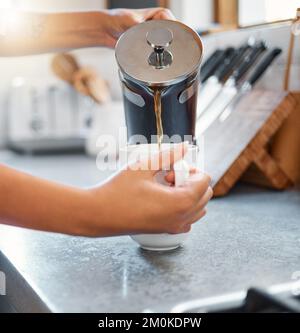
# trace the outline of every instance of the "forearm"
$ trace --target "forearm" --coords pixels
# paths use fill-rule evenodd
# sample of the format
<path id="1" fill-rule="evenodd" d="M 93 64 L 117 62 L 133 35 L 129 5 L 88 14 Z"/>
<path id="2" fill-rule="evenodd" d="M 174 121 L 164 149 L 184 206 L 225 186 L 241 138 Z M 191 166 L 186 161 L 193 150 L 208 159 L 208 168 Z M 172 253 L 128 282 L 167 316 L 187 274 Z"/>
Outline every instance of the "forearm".
<path id="1" fill-rule="evenodd" d="M 101 211 L 101 202 L 96 206 L 92 199 L 90 200 L 88 191 L 78 189 L 57 184 L 28 175 L 0 165 L 0 223 L 40 230 L 57 232 L 69 234 L 80 235 L 87 234 L 89 224 L 93 222 L 93 215 L 97 216 L 98 205 Z M 98 233 L 102 233 L 100 225 Z"/>
<path id="2" fill-rule="evenodd" d="M 70 49 L 105 45 L 105 31 L 109 17 L 106 12 L 89 12 L 67 13 L 58 13 L 44 14 L 20 12 L 6 12 L 1 11 L 0 16 L 0 56 L 13 56 L 62 51 Z"/>

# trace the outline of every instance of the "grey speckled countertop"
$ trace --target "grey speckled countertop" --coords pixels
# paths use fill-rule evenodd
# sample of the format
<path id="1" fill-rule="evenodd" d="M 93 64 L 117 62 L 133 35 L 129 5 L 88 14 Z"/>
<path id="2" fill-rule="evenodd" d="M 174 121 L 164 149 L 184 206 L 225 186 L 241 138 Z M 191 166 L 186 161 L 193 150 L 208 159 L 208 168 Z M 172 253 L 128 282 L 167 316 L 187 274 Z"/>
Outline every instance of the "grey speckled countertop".
<path id="1" fill-rule="evenodd" d="M 195 226 L 192 234 L 184 247 L 169 253 L 152 253 L 141 250 L 127 237 L 121 237 L 101 239 L 86 239 L 38 232 L 3 226 L 0 229 L 0 270 L 5 272 L 7 280 L 7 296 L 0 296 L 5 298 L 19 311 L 88 312 L 130 312 L 147 310 L 165 311 L 179 302 L 239 291 L 252 286 L 267 286 L 291 281 L 293 273 L 300 270 L 300 192 L 296 189 L 281 193 L 240 185 L 226 198 L 213 200 L 209 206 L 209 212 L 206 218 Z M 22 157 L 6 152 L 0 154 L 0 161 L 37 175 L 78 186 L 93 185 L 109 175 L 97 171 L 94 160 L 79 155 L 48 157 Z"/>

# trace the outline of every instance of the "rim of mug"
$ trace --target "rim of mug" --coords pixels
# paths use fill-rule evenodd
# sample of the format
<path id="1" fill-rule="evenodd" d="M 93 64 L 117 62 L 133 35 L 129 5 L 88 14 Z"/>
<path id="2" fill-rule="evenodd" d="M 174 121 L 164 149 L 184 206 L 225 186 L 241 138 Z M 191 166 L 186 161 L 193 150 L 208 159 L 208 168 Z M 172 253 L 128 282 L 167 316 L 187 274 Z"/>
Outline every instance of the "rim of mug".
<path id="1" fill-rule="evenodd" d="M 172 150 L 172 146 L 179 144 L 173 143 L 163 143 L 160 151 L 157 143 L 152 143 L 150 144 L 143 144 L 131 145 L 129 144 L 122 148 L 120 148 L 119 160 L 122 166 L 125 165 L 131 165 L 135 166 L 136 162 L 146 160 L 153 157 L 157 156 L 158 157 L 161 152 L 165 154 L 166 152 L 165 158 L 171 158 L 168 157 Z M 182 160 L 189 156 L 193 156 L 193 161 L 190 165 L 197 165 L 196 161 L 198 160 L 199 154 L 199 146 L 192 144 L 187 144 L 187 152 Z M 148 163 L 144 165 L 146 170 L 153 170 L 160 171 L 158 159 L 153 159 L 149 167 Z M 170 169 L 164 169 L 167 170 L 172 170 L 172 166 L 170 164 Z M 141 170 L 138 166 L 136 170 Z M 146 147 L 149 149 L 142 149 Z"/>
<path id="2" fill-rule="evenodd" d="M 156 153 L 167 151 L 173 148 L 173 147 L 184 143 L 184 142 L 180 143 L 162 143 L 160 148 L 159 149 L 158 143 L 141 144 L 137 144 L 131 145 L 133 144 L 128 144 L 125 146 L 119 148 L 120 152 L 131 152 L 135 150 L 136 149 L 143 149 L 143 147 L 148 147 L 151 149 L 146 149 L 151 152 Z M 199 150 L 199 149 L 198 145 L 197 145 L 190 143 L 186 144 L 188 152 L 189 151 Z"/>

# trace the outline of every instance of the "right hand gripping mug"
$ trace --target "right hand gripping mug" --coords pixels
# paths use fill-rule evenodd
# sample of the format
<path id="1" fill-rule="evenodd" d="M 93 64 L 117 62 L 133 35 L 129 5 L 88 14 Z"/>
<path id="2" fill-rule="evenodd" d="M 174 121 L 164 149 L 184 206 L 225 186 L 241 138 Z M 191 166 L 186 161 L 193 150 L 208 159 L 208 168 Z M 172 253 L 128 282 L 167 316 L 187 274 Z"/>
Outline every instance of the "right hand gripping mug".
<path id="1" fill-rule="evenodd" d="M 139 244 L 141 248 L 152 251 L 167 251 L 176 249 L 184 243 L 190 233 L 186 233 L 184 234 L 143 234 L 130 236 L 134 241 Z M 169 152 L 172 150 L 172 144 L 164 144 L 159 148 L 157 144 L 142 144 L 138 145 L 129 145 L 120 151 L 120 160 L 126 164 L 131 164 L 139 160 L 150 160 L 154 162 L 157 167 L 158 163 L 155 158 L 158 158 L 159 152 L 163 152 L 164 156 L 170 156 Z M 178 161 L 172 166 L 175 174 L 175 186 L 178 187 L 183 186 L 190 176 L 190 168 L 196 168 L 198 164 L 198 147 L 193 145 L 188 145 L 187 152 L 183 159 Z M 164 185 L 169 186 L 171 185 L 165 181 L 165 176 L 168 171 L 158 171 L 155 177 L 155 180 Z"/>

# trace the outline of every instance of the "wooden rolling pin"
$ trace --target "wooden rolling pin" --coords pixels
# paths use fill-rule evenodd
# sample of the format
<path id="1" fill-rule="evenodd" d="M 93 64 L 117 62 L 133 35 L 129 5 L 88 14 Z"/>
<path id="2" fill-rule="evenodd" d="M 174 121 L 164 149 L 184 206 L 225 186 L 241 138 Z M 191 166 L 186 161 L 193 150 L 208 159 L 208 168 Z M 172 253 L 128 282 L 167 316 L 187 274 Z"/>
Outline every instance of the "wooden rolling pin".
<path id="1" fill-rule="evenodd" d="M 109 87 L 107 82 L 100 77 L 92 68 L 86 67 L 81 67 L 76 59 L 73 55 L 69 54 L 57 54 L 53 59 L 51 65 L 53 72 L 61 79 L 67 82 L 73 86 L 78 92 L 84 95 L 92 98 L 97 104 L 102 104 L 110 100 L 111 97 Z"/>

